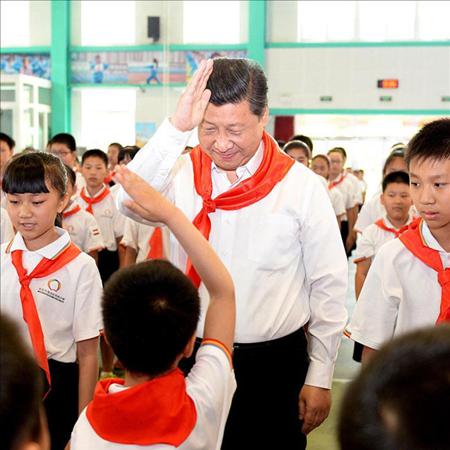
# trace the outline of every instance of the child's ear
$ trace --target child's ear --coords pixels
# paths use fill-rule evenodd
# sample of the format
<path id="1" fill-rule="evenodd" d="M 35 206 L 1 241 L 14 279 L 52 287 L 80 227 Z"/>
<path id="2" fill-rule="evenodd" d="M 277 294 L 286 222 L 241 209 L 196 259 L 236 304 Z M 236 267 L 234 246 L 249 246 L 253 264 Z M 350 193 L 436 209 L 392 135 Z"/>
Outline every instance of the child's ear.
<path id="1" fill-rule="evenodd" d="M 385 206 L 384 197 L 384 193 L 383 193 L 381 194 L 380 195 L 380 201 L 383 206 Z"/>
<path id="2" fill-rule="evenodd" d="M 194 348 L 196 337 L 196 333 L 194 333 L 186 345 L 183 352 L 183 356 L 186 358 L 188 358 L 192 355 Z"/>
<path id="3" fill-rule="evenodd" d="M 70 200 L 70 197 L 68 192 L 66 192 L 62 198 L 59 205 L 58 209 L 58 213 L 62 213 L 67 206 Z"/>

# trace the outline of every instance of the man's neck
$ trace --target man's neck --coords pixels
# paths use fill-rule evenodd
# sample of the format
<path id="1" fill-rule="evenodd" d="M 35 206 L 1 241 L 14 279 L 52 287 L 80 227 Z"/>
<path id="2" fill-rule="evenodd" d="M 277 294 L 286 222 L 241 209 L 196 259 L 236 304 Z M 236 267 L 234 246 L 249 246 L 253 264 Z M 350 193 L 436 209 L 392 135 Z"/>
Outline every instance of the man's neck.
<path id="1" fill-rule="evenodd" d="M 238 179 L 238 177 L 236 171 L 226 171 L 226 175 L 230 183 L 234 184 Z"/>

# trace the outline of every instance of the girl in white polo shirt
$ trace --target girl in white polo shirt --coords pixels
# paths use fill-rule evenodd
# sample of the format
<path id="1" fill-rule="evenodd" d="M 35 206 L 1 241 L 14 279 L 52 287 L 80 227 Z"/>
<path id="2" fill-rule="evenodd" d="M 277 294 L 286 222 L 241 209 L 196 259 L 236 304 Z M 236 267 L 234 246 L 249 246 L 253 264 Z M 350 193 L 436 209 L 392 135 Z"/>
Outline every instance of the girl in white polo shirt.
<path id="1" fill-rule="evenodd" d="M 23 155 L 13 160 L 7 167 L 3 181 L 3 188 L 7 196 L 7 210 L 17 232 L 13 240 L 1 246 L 1 312 L 13 318 L 17 323 L 23 337 L 33 350 L 47 382 L 44 404 L 47 414 L 53 449 L 63 449 L 70 437 L 70 433 L 79 413 L 91 399 L 98 373 L 97 350 L 99 331 L 101 327 L 100 300 L 102 289 L 99 273 L 95 261 L 73 244 L 67 232 L 56 225 L 68 199 L 66 189 L 67 177 L 64 167 L 58 158 L 47 153 L 38 152 Z"/>

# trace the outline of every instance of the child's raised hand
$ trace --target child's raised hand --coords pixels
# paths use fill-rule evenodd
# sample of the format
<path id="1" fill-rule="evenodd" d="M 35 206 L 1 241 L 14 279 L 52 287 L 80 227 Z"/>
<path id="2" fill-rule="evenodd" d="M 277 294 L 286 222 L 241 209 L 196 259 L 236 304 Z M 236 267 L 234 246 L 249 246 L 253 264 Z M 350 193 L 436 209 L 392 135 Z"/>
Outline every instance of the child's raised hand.
<path id="1" fill-rule="evenodd" d="M 115 171 L 114 180 L 120 184 L 131 198 L 133 200 L 125 200 L 124 205 L 133 212 L 145 219 L 152 222 L 159 222 L 166 223 L 174 209 L 174 206 L 139 176 L 124 166 L 116 166 Z"/>

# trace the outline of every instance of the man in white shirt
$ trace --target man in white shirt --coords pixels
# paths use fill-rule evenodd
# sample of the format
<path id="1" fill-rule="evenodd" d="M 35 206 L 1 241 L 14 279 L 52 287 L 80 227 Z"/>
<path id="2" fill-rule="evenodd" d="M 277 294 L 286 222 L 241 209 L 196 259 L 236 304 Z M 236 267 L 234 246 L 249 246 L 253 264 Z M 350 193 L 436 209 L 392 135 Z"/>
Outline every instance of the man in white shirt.
<path id="1" fill-rule="evenodd" d="M 164 122 L 153 137 L 128 166 L 177 205 L 203 233 L 230 271 L 236 288 L 237 310 L 234 361 L 238 387 L 227 424 L 222 448 L 267 448 L 300 449 L 306 446 L 306 435 L 327 417 L 330 406 L 330 390 L 336 355 L 346 318 L 344 303 L 347 285 L 347 264 L 334 213 L 325 189 L 316 175 L 281 152 L 273 139 L 263 130 L 268 120 L 267 81 L 261 67 L 247 60 L 222 58 L 202 63 L 179 101 L 175 114 Z M 204 312 L 208 303 L 208 295 L 178 242 L 171 236 L 170 259 L 198 284 Z M 193 129 L 198 126 L 199 144 L 189 155 L 181 155 Z M 123 212 L 138 219 L 126 206 L 126 194 L 120 190 L 117 200 Z M 198 330 L 200 335 L 205 318 L 202 313 Z M 303 328 L 308 323 L 307 342 Z"/>

